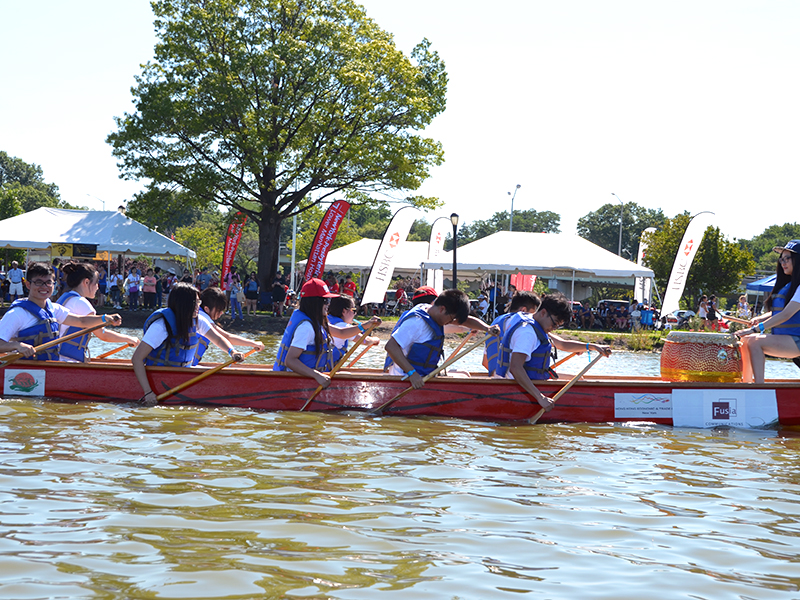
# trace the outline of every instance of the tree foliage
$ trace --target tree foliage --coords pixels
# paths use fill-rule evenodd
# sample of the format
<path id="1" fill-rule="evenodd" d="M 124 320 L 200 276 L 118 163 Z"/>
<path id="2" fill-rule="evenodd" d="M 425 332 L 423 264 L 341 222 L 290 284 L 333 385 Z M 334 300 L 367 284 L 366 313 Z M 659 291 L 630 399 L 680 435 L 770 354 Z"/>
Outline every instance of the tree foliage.
<path id="1" fill-rule="evenodd" d="M 190 225 L 178 227 L 175 232 L 175 241 L 195 251 L 197 255 L 196 261 L 197 267 L 220 267 L 223 257 L 224 235 L 220 235 L 219 228 L 211 223 L 198 221 Z"/>
<path id="2" fill-rule="evenodd" d="M 42 168 L 38 165 L 28 163 L 16 157 L 11 157 L 5 151 L 0 151 L 0 204 L 2 204 L 2 218 L 6 218 L 34 210 L 41 207 L 64 208 L 76 208 L 61 200 L 56 184 L 45 182 Z"/>
<path id="3" fill-rule="evenodd" d="M 620 216 L 622 212 L 622 241 L 623 257 L 636 258 L 641 235 L 644 230 L 649 227 L 659 228 L 667 220 L 660 209 L 648 209 L 640 206 L 635 203 L 629 202 L 622 205 L 605 204 L 596 211 L 589 213 L 578 220 L 577 227 L 578 235 L 615 254 L 619 251 L 620 229 Z"/>
<path id="4" fill-rule="evenodd" d="M 777 264 L 777 254 L 773 253 L 773 248 L 777 246 L 782 247 L 791 239 L 800 239 L 800 224 L 796 223 L 786 223 L 782 225 L 774 225 L 769 227 L 762 233 L 749 240 L 741 240 L 742 246 L 752 253 L 755 261 L 756 269 L 760 271 L 764 271 L 775 272 Z"/>
<path id="5" fill-rule="evenodd" d="M 126 178 L 148 178 L 158 187 L 177 186 L 191 198 L 216 203 L 247 214 L 259 226 L 259 277 L 263 285 L 277 270 L 279 230 L 283 221 L 337 195 L 415 190 L 429 174 L 429 168 L 443 162 L 440 143 L 415 134 L 445 109 L 447 78 L 443 63 L 425 40 L 407 57 L 395 47 L 392 36 L 378 27 L 353 0 L 205 0 L 154 0 L 157 38 L 154 61 L 145 65 L 133 91 L 136 112 L 116 119 L 118 130 L 107 138 Z M 409 196 L 406 200 L 420 206 L 435 206 L 436 199 Z"/>
<path id="6" fill-rule="evenodd" d="M 478 220 L 459 226 L 458 233 L 459 247 L 476 240 L 500 231 L 508 231 L 510 226 L 510 211 L 496 212 L 492 217 L 486 220 Z M 539 212 L 532 209 L 522 211 L 514 210 L 513 231 L 530 232 L 559 233 L 560 229 L 560 215 L 550 211 Z M 448 237 L 444 247 L 448 250 L 452 250 L 452 238 Z"/>
<path id="7" fill-rule="evenodd" d="M 681 301 L 681 307 L 695 309 L 700 294 L 728 295 L 737 291 L 744 276 L 754 273 L 754 263 L 752 255 L 737 244 L 726 239 L 717 227 L 708 227 L 696 255 L 687 277 L 684 295 Z M 645 235 L 648 247 L 644 263 L 654 271 L 657 285 L 662 292 L 666 287 L 683 236 L 691 218 L 687 211 L 671 219 L 667 219 L 659 230 Z"/>

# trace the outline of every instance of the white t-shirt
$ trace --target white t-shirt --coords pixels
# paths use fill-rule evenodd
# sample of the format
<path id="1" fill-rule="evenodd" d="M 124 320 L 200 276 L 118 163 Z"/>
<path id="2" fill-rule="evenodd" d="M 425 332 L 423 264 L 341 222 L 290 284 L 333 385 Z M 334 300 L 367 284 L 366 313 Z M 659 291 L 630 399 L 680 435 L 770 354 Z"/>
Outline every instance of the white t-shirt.
<path id="1" fill-rule="evenodd" d="M 307 320 L 303 320 L 294 331 L 290 347 L 300 348 L 304 350 L 309 346 L 315 343 L 315 334 L 313 326 L 311 322 Z"/>
<path id="2" fill-rule="evenodd" d="M 520 353 L 525 355 L 524 363 L 530 360 L 532 354 L 541 344 L 539 339 L 533 326 L 526 322 L 516 329 L 511 337 L 510 344 L 510 350 L 511 354 L 515 353 Z M 506 379 L 514 379 L 510 369 L 506 374 Z"/>
<path id="3" fill-rule="evenodd" d="M 793 296 L 791 300 L 791 302 L 800 302 L 800 287 L 799 285 Z"/>
<path id="4" fill-rule="evenodd" d="M 398 344 L 406 357 L 414 344 L 423 343 L 433 339 L 434 333 L 430 326 L 422 317 L 414 316 L 406 319 L 402 325 L 391 336 Z M 390 375 L 395 375 L 404 376 L 405 372 L 396 363 L 392 363 L 388 371 Z"/>
<path id="5" fill-rule="evenodd" d="M 86 298 L 80 297 L 71 297 L 66 302 L 65 308 L 71 313 L 78 316 L 95 315 L 95 310 Z M 66 362 L 78 362 L 78 361 L 60 354 L 58 360 Z M 60 328 L 59 335 L 61 337 L 65 336 L 69 326 L 62 325 Z"/>
<path id="6" fill-rule="evenodd" d="M 343 349 L 345 344 L 346 343 L 355 340 L 358 336 L 358 334 L 354 335 L 349 338 L 339 338 L 331 336 L 334 346 L 339 349 Z M 353 326 L 343 321 L 336 324 L 328 322 L 330 327 L 335 327 L 341 329 L 351 327 Z"/>
<path id="7" fill-rule="evenodd" d="M 15 341 L 19 331 L 23 330 L 31 326 L 35 325 L 38 319 L 21 307 L 18 306 L 11 309 L 4 315 L 0 321 L 0 339 L 7 342 Z M 58 323 L 62 323 L 69 316 L 70 312 L 68 309 L 57 303 L 51 303 L 54 317 Z"/>
<path id="8" fill-rule="evenodd" d="M 166 322 L 162 317 L 151 324 L 145 333 L 141 341 L 154 349 L 159 348 L 168 337 Z M 210 319 L 206 320 L 199 317 L 196 324 L 197 334 L 205 336 L 210 328 L 209 323 Z"/>

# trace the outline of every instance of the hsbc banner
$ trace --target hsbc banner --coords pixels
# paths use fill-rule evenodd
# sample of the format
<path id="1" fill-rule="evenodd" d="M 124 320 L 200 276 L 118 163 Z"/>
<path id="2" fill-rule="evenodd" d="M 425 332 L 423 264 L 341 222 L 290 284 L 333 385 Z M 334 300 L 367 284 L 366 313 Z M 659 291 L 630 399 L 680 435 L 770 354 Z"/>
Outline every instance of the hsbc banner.
<path id="1" fill-rule="evenodd" d="M 385 233 L 375 258 L 367 285 L 361 300 L 361 304 L 376 303 L 382 303 L 387 290 L 392 278 L 396 258 L 408 236 L 411 227 L 418 213 L 416 208 L 408 206 L 397 211 Z"/>
<path id="2" fill-rule="evenodd" d="M 304 275 L 304 282 L 314 278 L 320 278 L 324 272 L 327 255 L 335 240 L 340 225 L 350 207 L 349 203 L 344 200 L 337 200 L 331 204 L 321 222 L 316 233 L 309 255 Z"/>
<path id="3" fill-rule="evenodd" d="M 683 293 L 690 268 L 704 236 L 705 231 L 710 224 L 714 213 L 704 211 L 694 216 L 687 226 L 677 254 L 663 300 L 661 314 L 666 315 L 680 308 L 679 303 Z"/>
<path id="4" fill-rule="evenodd" d="M 439 261 L 444 251 L 443 248 L 446 235 L 452 226 L 449 218 L 441 217 L 434 221 L 432 226 L 427 260 L 430 262 L 435 262 Z M 426 278 L 426 285 L 434 288 L 440 294 L 443 289 L 443 269 L 427 269 Z"/>
<path id="5" fill-rule="evenodd" d="M 226 277 L 230 270 L 241 239 L 243 228 L 248 217 L 241 212 L 237 212 L 229 225 L 225 241 L 221 278 L 221 283 L 222 289 L 227 289 L 226 281 Z"/>

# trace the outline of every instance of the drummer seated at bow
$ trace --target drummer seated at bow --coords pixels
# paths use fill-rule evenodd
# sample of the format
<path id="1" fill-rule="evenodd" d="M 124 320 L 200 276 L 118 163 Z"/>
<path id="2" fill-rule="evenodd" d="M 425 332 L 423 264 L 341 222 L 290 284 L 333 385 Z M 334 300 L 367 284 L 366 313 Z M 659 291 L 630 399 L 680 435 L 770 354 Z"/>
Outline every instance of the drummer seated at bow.
<path id="1" fill-rule="evenodd" d="M 149 404 L 156 404 L 156 396 L 151 387 L 147 377 L 146 366 L 191 367 L 194 363 L 200 336 L 204 336 L 227 353 L 237 361 L 243 360 L 243 355 L 235 351 L 230 343 L 205 321 L 198 320 L 200 302 L 196 288 L 188 283 L 180 282 L 175 285 L 168 296 L 168 307 L 154 312 L 149 316 L 144 325 L 144 334 L 141 341 L 133 355 L 132 362 L 135 374 L 144 394 L 140 401 Z"/>
<path id="2" fill-rule="evenodd" d="M 454 323 L 458 324 L 457 331 L 476 330 L 498 335 L 499 327 L 489 325 L 480 319 L 469 314 L 470 308 L 469 299 L 464 292 L 457 290 L 447 290 L 436 298 L 432 304 L 419 304 L 402 315 L 394 329 L 385 348 L 388 355 L 384 370 L 388 370 L 389 374 L 406 377 L 416 390 L 424 385 L 423 377 L 435 370 L 443 353 L 445 328 Z"/>
<path id="3" fill-rule="evenodd" d="M 769 312 L 752 319 L 753 328 L 737 331 L 736 335 L 742 337 L 743 382 L 765 383 L 765 355 L 794 359 L 800 356 L 800 240 L 790 240 L 784 247 L 774 247 L 774 251 L 780 254 L 777 265 L 776 282 L 764 304 Z M 764 333 L 771 328 L 771 334 Z"/>
<path id="4" fill-rule="evenodd" d="M 233 346 L 244 346 L 255 347 L 260 351 L 264 349 L 264 344 L 257 340 L 252 340 L 226 331 L 217 325 L 216 321 L 227 312 L 228 302 L 226 293 L 218 287 L 208 287 L 200 293 L 200 309 L 198 313 L 198 321 L 205 321 L 208 327 L 214 329 L 218 335 L 224 338 Z M 199 364 L 211 341 L 207 336 L 198 333 L 198 343 L 193 365 Z"/>
<path id="5" fill-rule="evenodd" d="M 501 341 L 501 350 L 496 375 L 517 381 L 547 412 L 553 408 L 553 401 L 538 390 L 533 382 L 551 378 L 550 360 L 552 347 L 568 352 L 582 352 L 593 350 L 607 356 L 612 353 L 609 346 L 565 340 L 551 333 L 570 321 L 571 313 L 570 303 L 560 292 L 543 296 L 539 309 L 533 315 L 519 312 L 512 316 L 506 326 Z"/>
<path id="6" fill-rule="evenodd" d="M 490 376 L 495 374 L 499 357 L 499 343 L 505 331 L 511 317 L 517 313 L 521 313 L 532 314 L 536 312 L 541 304 L 541 300 L 536 293 L 527 291 L 518 291 L 512 298 L 510 303 L 508 312 L 497 317 L 492 323 L 492 325 L 497 325 L 500 331 L 498 336 L 493 336 L 487 339 L 485 343 L 485 347 L 483 359 L 483 365 L 488 371 Z"/>
<path id="7" fill-rule="evenodd" d="M 356 325 L 340 328 L 330 328 L 327 319 L 327 307 L 329 299 L 336 298 L 340 295 L 331 293 L 324 281 L 313 277 L 301 287 L 299 308 L 293 312 L 282 338 L 273 368 L 274 371 L 291 371 L 313 379 L 324 388 L 330 386 L 330 376 L 326 373 L 331 371 L 334 365 L 332 336 L 346 339 L 359 334 L 360 328 Z M 379 317 L 373 317 L 368 323 L 381 323 Z"/>
<path id="8" fill-rule="evenodd" d="M 27 277 L 30 287 L 28 298 L 15 300 L 0 321 L 0 352 L 20 352 L 26 359 L 47 360 L 59 360 L 59 349 L 58 345 L 41 352 L 36 352 L 35 347 L 59 338 L 60 325 L 76 327 L 80 330 L 105 323 L 116 326 L 122 323 L 119 315 L 80 315 L 72 313 L 67 307 L 51 302 L 50 297 L 53 291 L 55 280 L 54 272 L 51 266 L 43 263 L 35 263 L 28 268 Z"/>

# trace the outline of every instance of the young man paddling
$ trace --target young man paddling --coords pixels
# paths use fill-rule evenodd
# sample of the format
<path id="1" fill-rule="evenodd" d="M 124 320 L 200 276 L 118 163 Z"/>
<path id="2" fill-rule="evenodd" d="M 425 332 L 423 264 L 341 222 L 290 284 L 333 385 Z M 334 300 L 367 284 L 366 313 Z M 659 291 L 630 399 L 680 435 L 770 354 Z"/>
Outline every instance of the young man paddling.
<path id="1" fill-rule="evenodd" d="M 490 326 L 478 318 L 469 315 L 469 300 L 466 294 L 458 290 L 447 290 L 436 298 L 433 304 L 420 304 L 403 314 L 394 329 L 390 339 L 385 346 L 388 357 L 386 367 L 390 375 L 398 375 L 406 377 L 416 390 L 424 385 L 423 377 L 436 369 L 443 350 L 445 327 L 454 322 L 469 329 L 482 331 L 496 335 L 500 332 L 498 326 Z"/>
<path id="2" fill-rule="evenodd" d="M 515 293 L 511 300 L 508 313 L 498 316 L 492 323 L 492 325 L 497 325 L 500 330 L 499 337 L 502 338 L 508 324 L 510 318 L 517 313 L 534 314 L 540 306 L 541 301 L 538 295 L 532 292 L 524 291 L 520 291 Z M 494 335 L 486 341 L 483 362 L 483 366 L 487 368 L 490 376 L 494 375 L 496 370 L 500 353 L 499 346 L 500 339 Z"/>
<path id="3" fill-rule="evenodd" d="M 44 352 L 36 353 L 35 347 L 59 338 L 59 325 L 73 326 L 82 329 L 105 323 L 116 326 L 121 324 L 120 315 L 91 315 L 79 316 L 72 313 L 65 307 L 50 301 L 55 283 L 54 271 L 48 264 L 36 263 L 28 268 L 27 279 L 30 285 L 30 291 L 27 299 L 17 299 L 0 321 L 0 352 L 20 352 L 27 359 L 46 360 L 58 360 L 59 347 L 55 346 Z"/>
<path id="4" fill-rule="evenodd" d="M 551 346 L 567 352 L 581 352 L 593 350 L 607 356 L 612 353 L 609 346 L 564 340 L 549 334 L 569 321 L 571 314 L 570 303 L 562 294 L 556 293 L 543 296 L 539 310 L 532 315 L 517 312 L 509 321 L 501 342 L 501 353 L 497 371 L 497 376 L 516 380 L 547 412 L 553 408 L 553 401 L 538 390 L 532 381 L 550 379 L 550 365 Z"/>

